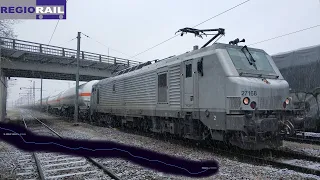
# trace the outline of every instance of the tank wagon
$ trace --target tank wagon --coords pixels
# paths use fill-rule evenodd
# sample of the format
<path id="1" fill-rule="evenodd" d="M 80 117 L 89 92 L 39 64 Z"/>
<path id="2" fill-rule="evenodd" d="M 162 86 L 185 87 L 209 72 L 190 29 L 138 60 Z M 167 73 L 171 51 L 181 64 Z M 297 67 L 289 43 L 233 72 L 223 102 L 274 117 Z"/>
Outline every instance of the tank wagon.
<path id="1" fill-rule="evenodd" d="M 296 109 L 300 109 L 304 110 L 304 115 L 303 120 L 299 120 L 294 123 L 297 130 L 307 131 L 311 131 L 320 132 L 320 120 L 319 105 L 320 95 L 319 97 L 320 89 L 320 79 L 317 75 L 320 70 L 320 45 L 318 45 L 295 50 L 288 52 L 280 53 L 272 56 L 275 62 L 283 76 L 288 82 L 290 86 L 291 90 L 292 101 Z"/>
<path id="2" fill-rule="evenodd" d="M 83 84 L 79 86 L 79 112 L 81 116 L 86 116 L 89 111 L 90 105 L 90 100 L 92 85 L 97 82 L 98 82 L 98 80 L 94 80 Z M 60 104 L 59 103 L 60 112 L 65 115 L 67 116 L 71 116 L 74 114 L 75 104 L 75 87 L 73 87 L 61 93 L 61 95 L 58 100 L 59 100 Z"/>
<path id="3" fill-rule="evenodd" d="M 245 149 L 261 149 L 269 147 L 277 147 L 281 145 L 281 135 L 292 133 L 292 125 L 289 120 L 294 117 L 290 111 L 289 86 L 272 59 L 265 51 L 244 46 L 230 45 L 235 43 L 230 42 L 229 44 L 215 43 L 211 46 L 205 47 L 208 43 L 201 48 L 148 65 L 119 72 L 117 76 L 102 80 L 92 86 L 90 115 L 91 121 L 104 121 L 113 126 L 119 126 L 132 127 L 159 133 L 168 133 L 191 139 L 200 140 L 210 139 L 227 142 Z M 187 28 L 181 31 L 198 33 L 203 31 Z M 218 29 L 218 34 L 224 34 L 224 29 Z"/>
<path id="4" fill-rule="evenodd" d="M 23 106 L 26 108 L 32 108 L 39 109 L 43 111 L 47 111 L 54 114 L 62 115 L 67 116 L 71 116 L 74 114 L 75 94 L 75 87 L 62 91 L 42 99 L 42 107 L 39 100 L 33 105 Z M 98 80 L 94 80 L 83 84 L 79 86 L 79 110 L 80 116 L 85 117 L 87 117 L 89 112 L 90 104 L 90 99 L 92 86 L 93 84 L 98 82 Z"/>
<path id="5" fill-rule="evenodd" d="M 42 98 L 42 106 L 40 106 L 40 110 L 43 111 L 48 111 L 48 101 L 49 97 L 45 97 L 47 98 Z"/>
<path id="6" fill-rule="evenodd" d="M 58 92 L 60 93 L 57 93 L 48 97 L 47 104 L 48 108 L 48 112 L 56 114 L 60 114 L 61 107 L 60 106 L 60 97 L 63 92 Z"/>

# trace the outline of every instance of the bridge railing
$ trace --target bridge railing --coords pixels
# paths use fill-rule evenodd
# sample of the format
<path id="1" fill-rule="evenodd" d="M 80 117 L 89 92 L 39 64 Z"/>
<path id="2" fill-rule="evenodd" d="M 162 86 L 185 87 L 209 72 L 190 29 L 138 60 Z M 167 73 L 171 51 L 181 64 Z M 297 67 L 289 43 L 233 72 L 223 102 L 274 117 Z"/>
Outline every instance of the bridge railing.
<path id="1" fill-rule="evenodd" d="M 0 40 L 2 48 L 12 49 L 17 50 L 35 53 L 65 57 L 69 57 L 69 58 L 73 56 L 76 58 L 77 52 L 77 50 L 66 48 L 55 46 L 47 45 L 39 43 L 32 42 L 10 38 L 0 37 Z M 101 62 L 118 65 L 120 64 L 125 65 L 129 67 L 135 66 L 139 64 L 141 64 L 141 62 L 126 59 L 115 57 L 100 54 L 87 52 L 85 51 L 80 51 L 80 60 L 87 60 Z"/>

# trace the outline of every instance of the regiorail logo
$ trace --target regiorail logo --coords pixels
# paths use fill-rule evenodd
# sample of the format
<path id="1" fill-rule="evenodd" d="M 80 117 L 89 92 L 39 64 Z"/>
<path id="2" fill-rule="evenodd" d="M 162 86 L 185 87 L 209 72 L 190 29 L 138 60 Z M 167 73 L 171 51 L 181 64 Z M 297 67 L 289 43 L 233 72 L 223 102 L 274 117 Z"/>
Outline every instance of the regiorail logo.
<path id="1" fill-rule="evenodd" d="M 66 19 L 66 0 L 0 0 L 0 19 Z"/>

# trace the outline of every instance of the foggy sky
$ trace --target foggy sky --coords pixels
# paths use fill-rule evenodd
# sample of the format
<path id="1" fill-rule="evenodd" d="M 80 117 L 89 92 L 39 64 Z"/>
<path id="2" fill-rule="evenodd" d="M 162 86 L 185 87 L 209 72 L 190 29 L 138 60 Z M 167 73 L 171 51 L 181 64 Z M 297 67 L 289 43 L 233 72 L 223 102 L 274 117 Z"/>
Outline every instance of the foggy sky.
<path id="1" fill-rule="evenodd" d="M 170 0 L 153 1 L 147 0 L 68 0 L 67 5 L 67 20 L 60 21 L 50 44 L 69 48 L 76 49 L 76 40 L 66 43 L 77 36 L 79 30 L 93 39 L 82 36 L 81 43 L 81 50 L 108 55 L 108 50 L 106 46 L 110 47 L 109 54 L 116 57 L 129 58 L 173 36 L 178 29 L 186 27 L 191 27 L 244 1 L 245 0 L 230 0 L 226 1 L 210 0 L 178 0 L 174 1 Z M 226 29 L 226 35 L 219 40 L 219 42 L 226 43 L 237 38 L 246 38 L 246 44 L 251 44 L 263 40 L 312 26 L 320 24 L 320 0 L 252 0 L 247 3 L 196 27 L 200 29 L 217 28 L 222 28 Z M 320 36 L 320 27 L 256 45 L 252 47 L 264 49 L 270 55 L 309 46 L 319 44 Z M 190 34 L 179 36 L 132 59 L 144 62 L 150 60 L 165 58 L 172 55 L 177 55 L 191 50 L 194 45 L 202 46 L 210 37 L 202 39 L 196 38 Z M 25 20 L 16 25 L 15 29 L 18 39 L 47 44 L 58 20 Z M 44 97 L 56 92 L 68 88 L 68 82 L 62 81 L 44 80 Z M 9 90 L 10 96 L 8 100 L 8 104 L 19 97 L 19 93 L 24 93 L 18 88 L 29 86 L 30 82 L 25 79 L 18 79 Z M 36 80 L 36 87 L 40 87 L 40 80 Z M 38 100 L 41 94 L 38 90 L 36 95 Z M 112 49 L 128 54 L 126 55 L 117 52 Z M 74 83 L 70 83 L 70 87 L 74 87 Z M 105 46 L 94 41 L 102 42 Z"/>

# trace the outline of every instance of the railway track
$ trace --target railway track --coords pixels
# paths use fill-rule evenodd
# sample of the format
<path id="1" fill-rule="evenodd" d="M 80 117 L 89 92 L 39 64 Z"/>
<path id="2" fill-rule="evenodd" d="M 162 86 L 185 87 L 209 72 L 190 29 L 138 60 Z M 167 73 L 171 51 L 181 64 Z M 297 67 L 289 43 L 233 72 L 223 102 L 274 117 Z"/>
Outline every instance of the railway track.
<path id="1" fill-rule="evenodd" d="M 229 148 L 230 146 L 219 145 L 212 147 L 205 147 L 206 150 L 219 154 L 225 157 L 229 157 L 231 159 L 235 159 L 238 161 L 259 165 L 270 165 L 277 168 L 283 169 L 287 169 L 302 173 L 315 175 L 320 176 L 320 157 L 308 155 L 303 153 L 298 153 L 294 151 L 287 150 L 281 149 L 268 149 L 257 151 L 253 151 L 243 150 L 236 147 Z M 299 165 L 299 160 L 301 162 L 317 164 L 319 168 L 317 169 L 311 168 L 303 165 Z M 296 161 L 298 163 L 292 164 Z"/>
<path id="2" fill-rule="evenodd" d="M 319 137 L 305 136 L 301 135 L 303 134 L 298 134 L 296 135 L 291 137 L 287 137 L 285 140 L 293 142 L 296 142 L 309 144 L 320 145 L 320 139 Z"/>
<path id="3" fill-rule="evenodd" d="M 280 149 L 272 149 L 257 151 L 247 151 L 234 147 L 226 146 L 220 143 L 216 143 L 215 145 L 197 146 L 200 148 L 207 151 L 216 153 L 225 157 L 229 157 L 230 159 L 234 159 L 252 164 L 263 165 L 270 165 L 277 168 L 283 169 L 287 169 L 307 174 L 311 174 L 315 175 L 320 176 L 320 168 L 316 169 L 301 165 L 297 164 L 287 163 L 290 161 L 297 160 L 319 164 L 320 164 L 320 157 L 314 156 L 309 155 L 292 151 Z M 161 135 L 153 134 L 149 134 L 144 132 L 132 130 L 125 129 L 124 131 L 145 136 L 148 136 L 152 138 L 156 138 L 160 140 L 167 140 Z M 172 138 L 168 141 L 173 141 L 176 143 L 187 146 L 193 146 L 198 143 L 189 143 L 191 142 L 175 138 Z"/>
<path id="4" fill-rule="evenodd" d="M 98 162 L 91 158 L 87 157 L 79 157 L 75 156 L 65 155 L 54 153 L 48 153 L 42 152 L 40 153 L 27 153 L 20 157 L 18 161 L 19 165 L 17 171 L 17 179 L 42 179 L 40 180 L 49 179 L 112 179 L 119 180 L 119 177 L 118 177 L 104 166 Z M 41 125 L 36 127 L 28 127 L 26 119 L 24 116 L 22 117 L 25 127 L 30 129 L 34 132 L 40 134 L 44 134 L 48 135 L 48 133 L 57 136 L 62 139 L 62 137 L 56 132 L 40 120 L 35 117 L 32 117 Z M 26 112 L 21 112 L 22 114 Z"/>
<path id="5" fill-rule="evenodd" d="M 214 151 L 219 153 L 225 156 L 229 156 L 231 158 L 237 158 L 237 160 L 244 161 L 249 163 L 253 163 L 265 165 L 271 165 L 271 166 L 283 169 L 287 169 L 307 174 L 311 174 L 315 175 L 320 176 L 320 169 L 316 169 L 301 165 L 297 164 L 293 164 L 289 162 L 292 162 L 297 161 L 297 162 L 301 161 L 320 165 L 320 157 L 307 155 L 301 153 L 297 153 L 293 151 L 272 149 L 262 150 L 258 152 L 249 151 L 235 150 L 215 149 Z"/>
<path id="6" fill-rule="evenodd" d="M 240 161 L 252 164 L 261 165 L 270 165 L 277 168 L 283 169 L 287 169 L 302 173 L 315 175 L 320 176 L 320 157 L 316 156 L 312 156 L 307 154 L 297 152 L 284 149 L 268 149 L 257 151 L 253 151 L 243 150 L 239 148 L 221 143 L 213 143 L 209 144 L 201 145 L 197 142 L 172 137 L 168 139 L 170 142 L 175 143 L 186 146 L 191 147 L 197 146 L 199 148 L 208 152 L 212 152 L 219 155 Z M 149 134 L 144 132 L 133 130 L 124 129 L 125 132 L 146 136 L 151 138 L 155 138 L 159 140 L 168 141 L 163 135 L 155 134 Z M 289 163 L 295 160 L 302 161 L 319 165 L 319 169 L 315 169 L 308 167 L 296 164 Z"/>

